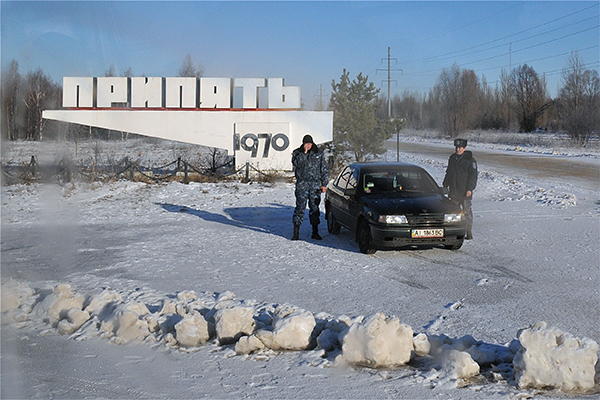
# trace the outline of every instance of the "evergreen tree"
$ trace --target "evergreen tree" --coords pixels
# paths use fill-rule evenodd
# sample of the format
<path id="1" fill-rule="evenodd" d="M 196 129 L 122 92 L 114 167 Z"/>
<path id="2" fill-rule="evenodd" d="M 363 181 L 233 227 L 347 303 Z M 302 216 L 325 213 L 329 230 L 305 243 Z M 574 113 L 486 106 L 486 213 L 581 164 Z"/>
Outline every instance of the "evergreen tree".
<path id="1" fill-rule="evenodd" d="M 370 155 L 375 155 L 385 153 L 384 141 L 391 136 L 391 129 L 388 119 L 381 119 L 376 117 L 377 107 L 376 101 L 379 91 L 372 82 L 368 82 L 368 77 L 359 73 L 355 79 L 351 81 L 348 73 L 345 69 L 338 83 L 332 82 L 332 93 L 330 103 L 330 109 L 334 110 L 333 132 L 334 152 L 337 159 L 343 158 L 344 153 L 352 152 L 357 162 L 363 162 Z"/>

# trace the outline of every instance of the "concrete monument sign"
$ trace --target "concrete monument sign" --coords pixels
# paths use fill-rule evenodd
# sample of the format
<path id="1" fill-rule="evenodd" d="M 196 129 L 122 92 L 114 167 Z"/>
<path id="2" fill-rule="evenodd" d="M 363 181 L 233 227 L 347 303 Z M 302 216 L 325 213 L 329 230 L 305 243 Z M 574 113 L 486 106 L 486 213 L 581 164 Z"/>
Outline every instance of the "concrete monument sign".
<path id="1" fill-rule="evenodd" d="M 291 152 L 299 146 L 304 135 L 311 134 L 317 144 L 332 141 L 333 111 L 301 111 L 300 87 L 284 85 L 283 78 L 252 78 L 122 77 L 64 77 L 63 84 L 63 110 L 48 110 L 43 112 L 43 118 L 91 126 L 224 149 L 236 158 L 236 167 L 241 167 L 247 162 L 262 170 L 291 170 Z"/>

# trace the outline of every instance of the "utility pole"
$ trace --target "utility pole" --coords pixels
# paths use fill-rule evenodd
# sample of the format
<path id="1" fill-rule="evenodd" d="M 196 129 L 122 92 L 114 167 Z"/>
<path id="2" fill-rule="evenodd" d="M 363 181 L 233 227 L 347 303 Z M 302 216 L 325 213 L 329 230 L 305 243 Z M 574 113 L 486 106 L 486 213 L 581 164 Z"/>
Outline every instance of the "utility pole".
<path id="1" fill-rule="evenodd" d="M 319 111 L 322 111 L 324 109 L 323 106 L 323 93 L 322 84 L 320 84 L 319 97 Z"/>
<path id="2" fill-rule="evenodd" d="M 387 81 L 388 85 L 388 118 L 391 118 L 391 49 L 392 48 L 388 47 L 388 77 Z"/>
<path id="3" fill-rule="evenodd" d="M 316 112 L 317 111 L 321 111 L 325 110 L 325 108 L 323 100 L 323 95 L 324 93 L 322 83 L 321 85 L 320 83 L 318 93 L 313 97 L 316 97 L 316 102 L 314 107 Z"/>
<path id="4" fill-rule="evenodd" d="M 391 62 L 393 59 L 396 64 L 398 59 L 391 57 L 391 49 L 392 48 L 388 47 L 387 66 L 387 80 L 383 80 L 382 83 L 387 81 L 388 93 L 388 118 L 392 119 L 391 112 L 391 83 L 393 82 L 397 83 L 397 81 L 391 79 L 391 75 L 392 71 L 396 72 L 399 71 L 402 75 L 402 69 L 396 68 L 391 68 Z M 378 69 L 375 71 L 380 71 L 384 69 Z M 386 59 L 382 59 L 382 63 L 383 61 Z"/>
<path id="5" fill-rule="evenodd" d="M 381 83 L 387 82 L 388 92 L 388 117 L 393 126 L 396 131 L 397 139 L 397 162 L 399 162 L 399 154 L 400 150 L 399 140 L 400 123 L 394 121 L 391 114 L 391 85 L 392 81 L 391 76 L 392 71 L 403 73 L 403 70 L 398 68 L 391 68 L 391 62 L 393 59 L 395 63 L 397 63 L 397 59 L 391 57 L 391 47 L 388 47 L 387 66 L 387 79 Z M 393 82 L 398 83 L 394 79 Z"/>

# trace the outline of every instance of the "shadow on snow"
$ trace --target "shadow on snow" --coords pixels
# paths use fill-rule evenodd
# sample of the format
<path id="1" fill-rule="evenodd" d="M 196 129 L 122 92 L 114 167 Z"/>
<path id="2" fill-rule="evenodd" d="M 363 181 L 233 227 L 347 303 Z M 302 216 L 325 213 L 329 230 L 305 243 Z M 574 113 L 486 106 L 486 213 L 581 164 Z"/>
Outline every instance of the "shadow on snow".
<path id="1" fill-rule="evenodd" d="M 168 212 L 191 214 L 204 220 L 238 228 L 246 229 L 256 232 L 280 236 L 289 240 L 292 234 L 292 218 L 294 207 L 271 203 L 267 206 L 249 207 L 233 207 L 224 209 L 225 215 L 174 204 L 155 203 Z M 357 252 L 358 248 L 350 236 L 338 238 L 328 233 L 323 213 L 321 213 L 321 222 L 319 231 L 323 239 L 319 241 L 310 238 L 312 228 L 306 215 L 300 231 L 300 240 L 308 242 L 325 247 Z"/>

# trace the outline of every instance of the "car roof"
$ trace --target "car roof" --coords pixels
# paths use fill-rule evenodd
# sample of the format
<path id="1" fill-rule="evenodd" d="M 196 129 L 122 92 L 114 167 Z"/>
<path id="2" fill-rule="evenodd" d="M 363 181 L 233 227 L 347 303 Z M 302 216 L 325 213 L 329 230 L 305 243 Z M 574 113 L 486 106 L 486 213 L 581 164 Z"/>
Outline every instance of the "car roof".
<path id="1" fill-rule="evenodd" d="M 383 171 L 391 169 L 401 169 L 406 167 L 411 168 L 423 169 L 423 168 L 413 164 L 407 163 L 396 163 L 398 162 L 388 163 L 379 162 L 375 163 L 353 163 L 348 166 L 359 169 L 365 172 L 372 172 Z"/>

